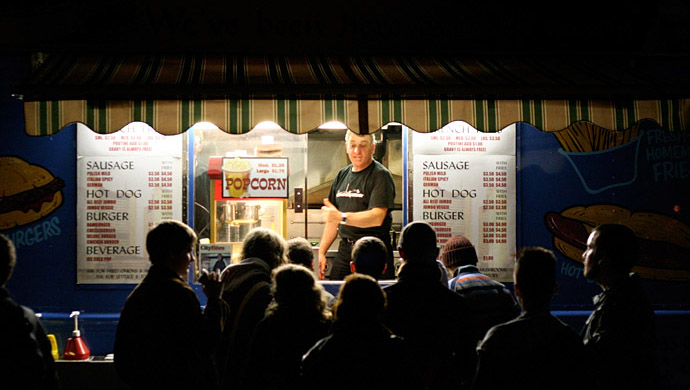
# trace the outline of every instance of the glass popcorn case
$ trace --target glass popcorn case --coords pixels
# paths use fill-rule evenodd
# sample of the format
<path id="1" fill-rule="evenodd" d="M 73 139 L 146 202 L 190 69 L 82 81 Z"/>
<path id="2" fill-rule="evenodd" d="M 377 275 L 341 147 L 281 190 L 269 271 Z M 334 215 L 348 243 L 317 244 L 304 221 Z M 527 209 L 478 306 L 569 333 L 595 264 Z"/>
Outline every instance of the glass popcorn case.
<path id="1" fill-rule="evenodd" d="M 212 157 L 209 162 L 211 213 L 210 243 L 232 243 L 231 263 L 237 263 L 240 259 L 242 241 L 253 228 L 260 227 L 271 229 L 285 238 L 286 232 L 288 197 L 288 158 L 280 157 L 236 157 Z"/>
<path id="2" fill-rule="evenodd" d="M 236 135 L 214 131 L 198 132 L 195 136 L 195 181 L 195 227 L 200 238 L 199 257 L 199 268 L 218 269 L 241 260 L 242 242 L 251 230 L 258 227 L 270 229 L 287 239 L 288 214 L 301 213 L 304 206 L 303 191 L 305 182 L 307 142 L 306 135 L 291 134 L 281 129 L 256 129 L 246 134 Z"/>

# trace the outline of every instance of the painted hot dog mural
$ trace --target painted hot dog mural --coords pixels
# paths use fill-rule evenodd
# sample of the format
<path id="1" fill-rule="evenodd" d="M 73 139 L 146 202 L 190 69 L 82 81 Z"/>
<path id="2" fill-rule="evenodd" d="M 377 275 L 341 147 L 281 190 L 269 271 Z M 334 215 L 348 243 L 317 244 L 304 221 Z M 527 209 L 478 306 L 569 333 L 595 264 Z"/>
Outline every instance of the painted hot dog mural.
<path id="1" fill-rule="evenodd" d="M 575 206 L 559 212 L 548 212 L 544 219 L 546 227 L 553 236 L 554 248 L 567 257 L 582 264 L 582 256 L 589 234 L 596 226 L 606 223 L 614 223 L 626 225 L 634 231 L 639 240 L 640 250 L 638 264 L 634 269 L 640 276 L 647 279 L 677 281 L 690 281 L 690 228 L 682 222 L 674 218 L 653 212 L 639 211 L 632 211 L 620 206 L 609 204 L 595 204 L 586 206 Z"/>

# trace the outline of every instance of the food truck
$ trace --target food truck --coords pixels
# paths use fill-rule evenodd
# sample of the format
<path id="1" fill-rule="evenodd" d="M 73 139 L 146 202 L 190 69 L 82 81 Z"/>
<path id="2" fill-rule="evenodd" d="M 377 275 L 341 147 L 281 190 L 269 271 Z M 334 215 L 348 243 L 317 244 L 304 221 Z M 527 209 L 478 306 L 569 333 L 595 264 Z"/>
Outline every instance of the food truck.
<path id="1" fill-rule="evenodd" d="M 559 293 L 554 299 L 554 312 L 579 329 L 599 288 L 583 277 L 581 256 L 588 232 L 598 224 L 613 221 L 630 225 L 649 248 L 636 270 L 645 280 L 660 322 L 662 346 L 672 349 L 683 336 L 670 330 L 688 322 L 690 227 L 687 211 L 690 100 L 683 98 L 621 99 L 474 99 L 448 92 L 462 87 L 444 60 L 401 64 L 386 58 L 371 58 L 390 85 L 366 84 L 372 68 L 356 60 L 328 63 L 328 70 L 307 61 L 263 62 L 247 74 L 259 91 L 278 73 L 293 81 L 311 73 L 312 79 L 274 85 L 288 96 L 213 96 L 213 86 L 208 86 L 210 98 L 154 99 L 133 95 L 128 99 L 92 99 L 28 94 L 13 106 L 14 126 L 6 132 L 13 142 L 0 146 L 2 162 L 21 160 L 49 184 L 33 204 L 21 209 L 30 216 L 6 216 L 0 228 L 16 244 L 20 261 L 29 267 L 18 269 L 9 286 L 18 301 L 35 308 L 62 347 L 70 331 L 69 313 L 78 309 L 84 336 L 94 356 L 110 355 L 118 315 L 125 298 L 143 276 L 148 266 L 143 239 L 147 230 L 160 219 L 177 218 L 194 227 L 200 238 L 198 261 L 188 278 L 191 285 L 200 292 L 196 278 L 200 269 L 239 262 L 242 240 L 253 226 L 273 229 L 286 238 L 305 237 L 318 248 L 322 225 L 320 208 L 336 172 L 348 163 L 343 140 L 346 129 L 374 136 L 378 145 L 375 157 L 390 169 L 397 187 L 391 241 L 408 221 L 427 220 L 437 231 L 440 248 L 453 234 L 465 234 L 476 244 L 482 271 L 510 285 L 514 252 L 523 246 L 543 246 L 557 253 Z M 138 57 L 124 57 L 111 69 L 92 57 L 83 61 L 61 58 L 46 64 L 32 80 L 51 79 L 71 85 L 76 82 L 90 88 L 96 80 L 106 80 L 98 71 L 113 71 L 104 86 L 118 90 L 118 80 L 131 80 Z M 140 72 L 160 75 L 146 84 L 169 91 L 169 75 L 180 73 L 181 61 L 161 61 Z M 433 80 L 427 93 L 410 98 L 373 91 L 388 87 L 390 92 L 417 85 L 402 75 L 423 73 Z M 194 70 L 210 80 L 214 69 L 231 75 L 229 59 L 207 58 L 205 67 Z M 297 93 L 304 85 L 321 85 L 322 90 Z M 330 83 L 358 75 L 363 78 L 334 86 Z M 678 365 L 668 355 L 665 367 L 672 372 Z M 345 86 L 355 91 L 342 97 Z"/>

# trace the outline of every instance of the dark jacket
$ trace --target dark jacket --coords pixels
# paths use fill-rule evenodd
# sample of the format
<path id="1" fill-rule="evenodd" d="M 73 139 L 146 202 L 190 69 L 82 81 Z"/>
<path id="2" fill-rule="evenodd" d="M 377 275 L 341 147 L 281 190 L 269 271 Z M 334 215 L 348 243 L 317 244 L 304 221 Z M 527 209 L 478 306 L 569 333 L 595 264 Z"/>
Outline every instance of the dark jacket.
<path id="1" fill-rule="evenodd" d="M 474 355 L 473 332 L 469 310 L 463 298 L 450 290 L 440 282 L 440 271 L 435 262 L 408 262 L 402 267 L 396 283 L 386 287 L 387 303 L 384 322 L 389 329 L 409 342 L 416 362 L 422 368 L 425 385 L 431 389 L 460 388 L 461 384 L 470 382 L 474 369 Z"/>
<path id="2" fill-rule="evenodd" d="M 127 299 L 122 310 L 117 328 L 114 349 L 114 362 L 118 375 L 133 388 L 152 389 L 187 388 L 204 388 L 213 389 L 218 387 L 218 377 L 213 354 L 214 348 L 219 339 L 224 320 L 227 316 L 228 307 L 219 299 L 210 299 L 203 313 L 197 295 L 186 282 L 171 270 L 153 265 L 144 279 L 132 292 Z"/>
<path id="3" fill-rule="evenodd" d="M 302 389 L 313 390 L 327 388 L 333 390 L 372 389 L 390 390 L 411 389 L 421 389 L 420 377 L 411 357 L 411 352 L 407 343 L 380 325 L 356 327 L 342 326 L 336 322 L 333 334 L 319 340 L 305 355 L 302 363 Z"/>
<path id="4" fill-rule="evenodd" d="M 582 332 L 584 344 L 594 360 L 594 367 L 598 368 L 599 378 L 603 388 L 651 389 L 656 387 L 658 383 L 657 373 L 655 323 L 654 314 L 647 300 L 638 276 L 632 273 L 620 286 L 606 290 L 594 298 L 594 310 L 588 319 Z"/>
<path id="5" fill-rule="evenodd" d="M 519 384 L 519 388 L 538 390 L 562 389 L 566 390 L 595 389 L 588 375 L 592 372 L 585 353 L 584 346 L 577 332 L 547 312 L 534 315 L 524 313 L 514 320 L 495 326 L 490 329 L 477 349 L 478 359 L 474 390 L 500 389 L 510 389 Z M 573 375 L 563 375 L 566 368 Z"/>
<path id="6" fill-rule="evenodd" d="M 5 288 L 0 288 L 0 333 L 3 337 L 0 341 L 0 376 L 3 386 L 14 389 L 55 389 L 59 388 L 55 367 L 55 363 L 51 354 L 51 346 L 43 326 L 32 310 L 15 302 Z"/>
<path id="7" fill-rule="evenodd" d="M 284 312 L 277 312 L 261 320 L 256 328 L 250 346 L 247 368 L 242 375 L 240 389 L 260 390 L 265 389 L 283 389 L 287 390 L 299 388 L 302 357 L 318 340 L 327 336 L 330 332 L 331 321 L 323 318 L 314 313 L 305 314 Z"/>
<path id="8" fill-rule="evenodd" d="M 271 269 L 267 263 L 258 258 L 247 258 L 236 264 L 229 266 L 224 272 L 229 272 L 222 297 L 230 307 L 230 314 L 227 325 L 224 331 L 219 353 L 223 358 L 222 389 L 233 389 L 237 387 L 241 373 L 246 369 L 249 352 L 251 337 L 257 325 L 263 318 L 266 309 L 271 300 L 270 286 L 271 280 Z"/>

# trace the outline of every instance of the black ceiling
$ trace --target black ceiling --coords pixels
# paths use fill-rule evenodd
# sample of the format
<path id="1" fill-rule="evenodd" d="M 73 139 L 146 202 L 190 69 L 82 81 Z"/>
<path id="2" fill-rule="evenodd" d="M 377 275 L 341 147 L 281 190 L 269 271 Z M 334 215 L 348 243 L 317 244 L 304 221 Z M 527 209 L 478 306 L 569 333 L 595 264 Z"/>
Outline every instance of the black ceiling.
<path id="1" fill-rule="evenodd" d="M 9 0 L 0 4 L 0 51 L 44 51 L 176 53 L 209 52 L 229 54 L 307 54 L 330 55 L 442 54 L 455 55 L 469 53 L 547 53 L 564 56 L 574 53 L 621 53 L 638 56 L 670 56 L 690 54 L 689 5 L 683 1 L 612 2 L 585 0 L 574 2 L 528 2 L 454 1 L 426 0 L 408 5 L 404 2 L 384 0 L 353 0 L 341 2 L 305 1 L 151 0 Z"/>

